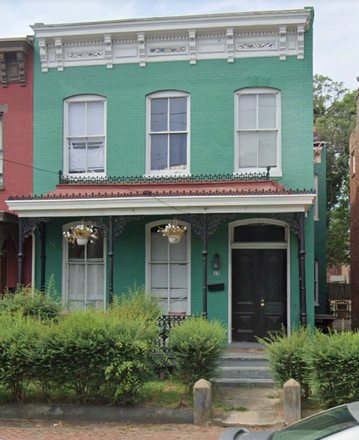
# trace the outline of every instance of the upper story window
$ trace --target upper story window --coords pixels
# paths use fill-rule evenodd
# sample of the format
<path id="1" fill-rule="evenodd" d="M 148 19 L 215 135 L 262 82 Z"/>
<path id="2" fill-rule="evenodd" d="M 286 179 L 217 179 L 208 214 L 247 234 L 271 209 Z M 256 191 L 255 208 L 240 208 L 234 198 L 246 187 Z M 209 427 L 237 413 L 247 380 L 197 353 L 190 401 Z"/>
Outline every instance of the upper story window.
<path id="1" fill-rule="evenodd" d="M 263 88 L 247 88 L 236 91 L 235 99 L 235 172 L 245 173 L 264 172 L 270 166 L 270 176 L 281 176 L 281 108 L 280 93 L 277 89 Z"/>
<path id="2" fill-rule="evenodd" d="M 147 97 L 147 149 L 146 174 L 166 174 L 189 173 L 190 127 L 190 96 L 186 93 L 175 91 L 168 91 L 153 94 Z"/>
<path id="3" fill-rule="evenodd" d="M 106 98 L 96 95 L 82 95 L 70 98 L 65 101 L 64 117 L 64 173 L 73 175 L 95 174 L 105 174 L 106 142 Z"/>

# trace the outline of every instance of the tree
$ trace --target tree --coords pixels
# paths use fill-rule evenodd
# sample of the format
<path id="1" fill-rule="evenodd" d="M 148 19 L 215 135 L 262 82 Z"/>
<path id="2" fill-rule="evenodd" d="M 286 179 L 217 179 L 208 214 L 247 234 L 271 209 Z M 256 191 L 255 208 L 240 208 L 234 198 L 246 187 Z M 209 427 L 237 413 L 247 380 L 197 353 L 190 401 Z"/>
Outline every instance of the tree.
<path id="1" fill-rule="evenodd" d="M 326 142 L 327 172 L 327 248 L 328 262 L 337 267 L 349 262 L 349 158 L 349 138 L 355 126 L 356 120 L 356 110 L 355 91 L 351 92 L 343 86 L 343 82 L 336 82 L 324 75 L 314 75 L 314 123 L 321 139 Z"/>

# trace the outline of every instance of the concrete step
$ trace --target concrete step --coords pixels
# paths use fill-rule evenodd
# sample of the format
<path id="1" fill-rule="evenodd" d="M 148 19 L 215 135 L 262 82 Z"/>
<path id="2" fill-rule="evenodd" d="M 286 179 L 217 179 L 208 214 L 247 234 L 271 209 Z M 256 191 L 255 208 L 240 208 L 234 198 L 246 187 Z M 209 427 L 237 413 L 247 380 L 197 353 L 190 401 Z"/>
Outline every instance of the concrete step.
<path id="1" fill-rule="evenodd" d="M 219 370 L 221 371 L 220 378 L 247 379 L 272 379 L 272 375 L 270 371 L 268 366 L 224 366 Z"/>
<path id="2" fill-rule="evenodd" d="M 232 378 L 218 378 L 213 380 L 213 382 L 223 387 L 242 387 L 265 388 L 274 388 L 274 383 L 273 379 L 254 379 L 236 378 L 238 379 Z"/>

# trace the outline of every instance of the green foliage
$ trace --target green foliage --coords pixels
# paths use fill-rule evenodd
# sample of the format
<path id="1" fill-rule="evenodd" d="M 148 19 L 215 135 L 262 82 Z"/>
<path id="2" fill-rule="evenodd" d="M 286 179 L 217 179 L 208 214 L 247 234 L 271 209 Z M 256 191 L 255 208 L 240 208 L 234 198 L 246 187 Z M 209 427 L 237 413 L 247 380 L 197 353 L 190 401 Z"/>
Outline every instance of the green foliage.
<path id="1" fill-rule="evenodd" d="M 356 122 L 356 108 L 355 91 L 350 92 L 344 88 L 342 82 L 336 82 L 323 75 L 314 75 L 314 121 L 319 137 L 326 143 L 327 193 L 328 261 L 335 266 L 340 266 L 349 262 L 349 205 L 347 197 L 349 193 L 349 139 Z M 339 248 L 336 236 L 342 239 Z"/>
<path id="2" fill-rule="evenodd" d="M 163 312 L 160 306 L 159 299 L 146 292 L 144 286 L 140 287 L 135 284 L 131 287 L 128 287 L 127 292 L 123 293 L 119 296 L 115 296 L 111 309 L 112 313 L 116 315 L 120 318 L 124 317 L 137 319 L 138 318 L 144 319 L 150 321 L 156 321 Z"/>
<path id="3" fill-rule="evenodd" d="M 171 347 L 175 360 L 175 374 L 186 386 L 191 387 L 197 380 L 202 379 L 210 380 L 218 375 L 218 362 L 223 350 L 226 345 L 226 331 L 222 325 L 217 321 L 213 320 L 209 321 L 200 317 L 193 317 L 187 319 L 171 329 L 169 338 Z"/>
<path id="4" fill-rule="evenodd" d="M 358 381 L 359 361 L 359 333 L 349 332 L 335 332 L 328 335 L 317 332 L 313 343 L 308 346 L 307 361 L 313 373 L 312 382 L 312 387 L 321 406 L 328 407 L 343 404 L 352 401 L 359 400 L 359 385 Z"/>
<path id="5" fill-rule="evenodd" d="M 0 315 L 7 313 L 15 313 L 20 312 L 25 316 L 38 317 L 43 320 L 48 320 L 57 319 L 61 312 L 61 301 L 58 295 L 53 290 L 51 279 L 47 290 L 45 293 L 34 290 L 34 291 L 29 287 L 18 286 L 14 293 L 6 291 L 2 299 L 0 299 Z"/>
<path id="6" fill-rule="evenodd" d="M 41 321 L 25 317 L 19 312 L 11 315 L 6 313 L 0 316 L 0 381 L 1 387 L 10 392 L 13 399 L 18 402 L 22 401 L 24 397 L 32 376 L 32 372 L 35 362 L 35 358 L 34 354 L 37 350 L 37 345 L 42 333 L 44 325 Z"/>
<path id="7" fill-rule="evenodd" d="M 309 380 L 310 374 L 308 366 L 308 362 L 305 356 L 307 349 L 312 337 L 312 333 L 310 329 L 300 328 L 298 332 L 294 328 L 289 338 L 284 328 L 279 334 L 272 334 L 268 337 L 258 341 L 266 346 L 269 357 L 270 367 L 277 385 L 281 387 L 290 379 L 294 379 L 300 383 L 303 397 L 308 397 L 309 393 Z"/>

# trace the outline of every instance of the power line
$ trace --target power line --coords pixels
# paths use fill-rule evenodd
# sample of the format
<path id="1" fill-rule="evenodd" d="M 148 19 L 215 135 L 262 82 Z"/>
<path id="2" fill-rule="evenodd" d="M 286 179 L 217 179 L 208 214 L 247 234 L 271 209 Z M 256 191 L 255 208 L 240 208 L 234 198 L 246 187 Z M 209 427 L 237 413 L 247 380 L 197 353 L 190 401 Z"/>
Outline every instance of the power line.
<path id="1" fill-rule="evenodd" d="M 36 170 L 58 175 L 58 172 L 54 172 L 49 170 L 47 170 L 30 165 L 18 162 L 7 159 L 2 159 L 3 161 L 11 163 L 22 166 Z"/>

